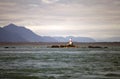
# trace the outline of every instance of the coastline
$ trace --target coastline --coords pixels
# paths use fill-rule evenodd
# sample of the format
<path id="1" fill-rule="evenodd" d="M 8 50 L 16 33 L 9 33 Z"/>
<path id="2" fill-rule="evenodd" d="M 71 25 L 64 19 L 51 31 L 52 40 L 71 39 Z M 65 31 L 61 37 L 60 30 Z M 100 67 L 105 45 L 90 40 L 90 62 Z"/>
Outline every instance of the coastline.
<path id="1" fill-rule="evenodd" d="M 14 46 L 14 45 L 18 46 L 16 45 L 21 46 L 46 46 L 59 45 L 64 45 L 68 43 L 66 42 L 0 42 L 0 46 Z M 82 43 L 84 42 L 74 42 L 74 45 L 79 46 L 77 47 L 82 48 L 90 46 L 94 46 L 107 47 L 120 47 L 120 42 L 88 42 L 90 43 L 86 42 Z"/>

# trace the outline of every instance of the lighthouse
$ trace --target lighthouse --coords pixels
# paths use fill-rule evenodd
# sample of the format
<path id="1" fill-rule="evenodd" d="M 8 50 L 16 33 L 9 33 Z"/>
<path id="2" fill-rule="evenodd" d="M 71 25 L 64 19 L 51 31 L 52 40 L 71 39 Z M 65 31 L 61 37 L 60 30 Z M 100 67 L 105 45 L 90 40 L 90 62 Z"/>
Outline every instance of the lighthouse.
<path id="1" fill-rule="evenodd" d="M 74 45 L 72 41 L 72 38 L 70 38 L 68 44 L 64 45 L 52 45 L 51 48 L 75 48 L 78 47 Z"/>
<path id="2" fill-rule="evenodd" d="M 70 38 L 69 41 L 69 45 L 72 46 L 73 45 L 72 38 Z"/>

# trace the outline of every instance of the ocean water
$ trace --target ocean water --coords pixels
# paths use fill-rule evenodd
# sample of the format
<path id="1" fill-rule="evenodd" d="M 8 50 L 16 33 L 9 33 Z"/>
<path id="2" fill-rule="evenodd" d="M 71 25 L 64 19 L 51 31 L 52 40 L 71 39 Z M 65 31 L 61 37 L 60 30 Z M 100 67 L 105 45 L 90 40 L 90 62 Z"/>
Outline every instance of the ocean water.
<path id="1" fill-rule="evenodd" d="M 8 48 L 0 47 L 0 79 L 120 79 L 120 52 L 119 48 L 114 49 L 112 48 L 108 48 L 100 49 L 102 48 L 97 49 L 79 48 L 44 48 L 32 46 L 31 47 L 27 46 L 23 46 L 19 47 L 16 46 L 15 48 L 11 47 L 12 48 Z"/>

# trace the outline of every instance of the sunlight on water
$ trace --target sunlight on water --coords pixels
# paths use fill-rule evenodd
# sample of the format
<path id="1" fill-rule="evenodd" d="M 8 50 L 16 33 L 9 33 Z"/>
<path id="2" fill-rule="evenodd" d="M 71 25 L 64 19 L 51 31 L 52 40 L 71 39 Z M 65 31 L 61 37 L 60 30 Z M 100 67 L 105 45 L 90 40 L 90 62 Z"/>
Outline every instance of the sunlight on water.
<path id="1" fill-rule="evenodd" d="M 118 50 L 108 50 L 96 49 L 98 50 L 88 49 L 73 48 L 65 49 L 66 48 L 61 49 L 43 48 L 39 48 L 31 47 L 31 49 L 29 48 L 24 48 L 18 49 L 20 48 L 15 48 L 5 49 L 1 47 L 0 50 L 0 79 L 119 79 L 120 77 L 120 51 Z"/>

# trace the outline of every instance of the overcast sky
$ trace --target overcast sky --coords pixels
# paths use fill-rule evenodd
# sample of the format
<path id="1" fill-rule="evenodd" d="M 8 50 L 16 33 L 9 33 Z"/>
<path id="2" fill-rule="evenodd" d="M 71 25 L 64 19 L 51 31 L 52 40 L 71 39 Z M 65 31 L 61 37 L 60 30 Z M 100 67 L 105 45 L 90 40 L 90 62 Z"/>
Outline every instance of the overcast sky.
<path id="1" fill-rule="evenodd" d="M 120 0 L 0 0 L 0 26 L 4 26 L 10 23 L 13 23 L 17 25 L 24 26 L 32 30 L 38 34 L 40 35 L 51 36 L 76 36 L 91 37 L 97 39 L 103 39 L 111 37 L 120 37 Z"/>

